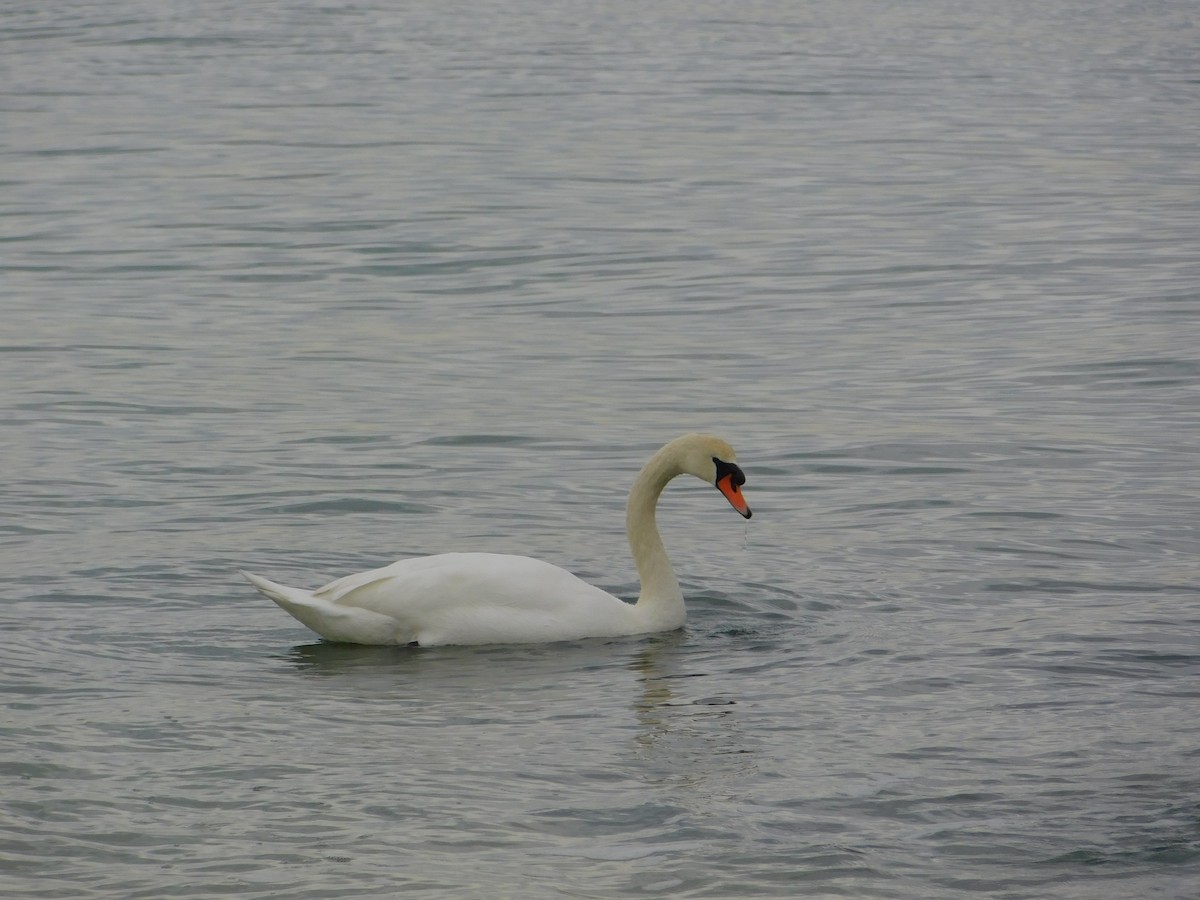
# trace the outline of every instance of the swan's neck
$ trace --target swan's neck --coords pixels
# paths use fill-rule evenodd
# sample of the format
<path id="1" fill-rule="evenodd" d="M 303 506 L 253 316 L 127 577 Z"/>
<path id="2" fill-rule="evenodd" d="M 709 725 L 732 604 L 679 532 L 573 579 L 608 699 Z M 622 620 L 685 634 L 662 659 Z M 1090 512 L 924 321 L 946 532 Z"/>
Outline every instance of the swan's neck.
<path id="1" fill-rule="evenodd" d="M 668 482 L 682 471 L 671 455 L 660 451 L 644 467 L 635 481 L 628 498 L 626 522 L 628 539 L 641 582 L 641 590 L 636 606 L 638 614 L 664 631 L 683 626 L 686 615 L 683 597 L 656 525 L 656 507 L 658 499 Z"/>

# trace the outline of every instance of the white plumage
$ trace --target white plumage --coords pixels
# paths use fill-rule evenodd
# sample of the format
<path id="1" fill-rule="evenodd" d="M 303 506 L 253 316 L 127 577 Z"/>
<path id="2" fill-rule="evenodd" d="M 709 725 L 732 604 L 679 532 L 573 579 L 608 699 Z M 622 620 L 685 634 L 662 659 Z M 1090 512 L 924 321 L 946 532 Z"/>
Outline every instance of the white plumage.
<path id="1" fill-rule="evenodd" d="M 487 553 L 452 553 L 402 560 L 385 567 L 340 578 L 315 591 L 287 587 L 249 573 L 242 573 L 257 589 L 306 626 L 330 641 L 366 644 L 473 644 L 544 642 L 656 632 L 682 627 L 686 617 L 683 598 L 657 529 L 655 515 L 656 501 L 668 482 L 679 474 L 689 473 L 718 487 L 738 512 L 748 518 L 751 512 L 739 490 L 745 480 L 729 444 L 711 435 L 686 435 L 665 445 L 643 467 L 630 492 L 627 508 L 627 534 L 643 587 L 636 604 L 627 603 L 556 566 L 530 557 Z"/>

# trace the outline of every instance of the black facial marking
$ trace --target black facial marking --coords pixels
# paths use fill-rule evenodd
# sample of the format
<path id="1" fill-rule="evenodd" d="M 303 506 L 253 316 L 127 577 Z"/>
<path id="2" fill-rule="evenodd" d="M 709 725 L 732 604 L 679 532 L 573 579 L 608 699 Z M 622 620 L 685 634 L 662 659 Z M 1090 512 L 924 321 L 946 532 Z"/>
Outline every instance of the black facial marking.
<path id="1" fill-rule="evenodd" d="M 713 461 L 716 467 L 716 479 L 718 482 L 727 475 L 731 475 L 733 484 L 739 486 L 744 485 L 746 481 L 745 476 L 743 472 L 738 465 L 713 457 Z"/>

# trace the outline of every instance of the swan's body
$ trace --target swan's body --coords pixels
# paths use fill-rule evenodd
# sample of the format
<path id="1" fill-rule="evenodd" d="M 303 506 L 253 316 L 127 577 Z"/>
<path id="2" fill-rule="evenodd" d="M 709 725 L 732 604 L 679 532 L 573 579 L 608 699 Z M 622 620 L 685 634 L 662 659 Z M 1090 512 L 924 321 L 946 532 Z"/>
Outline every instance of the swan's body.
<path id="1" fill-rule="evenodd" d="M 417 644 L 422 645 L 544 642 L 659 632 L 682 627 L 686 617 L 684 601 L 654 521 L 657 500 L 669 480 L 687 472 L 718 487 L 738 512 L 749 519 L 751 513 L 739 489 L 745 477 L 736 465 L 732 448 L 718 437 L 688 435 L 668 443 L 645 465 L 631 489 L 627 507 L 627 535 L 643 586 L 636 604 L 629 604 L 549 563 L 523 556 L 483 553 L 448 553 L 399 561 L 385 567 L 344 577 L 314 591 L 286 587 L 248 573 L 241 573 L 261 592 L 309 628 L 331 641 L 365 644 Z"/>

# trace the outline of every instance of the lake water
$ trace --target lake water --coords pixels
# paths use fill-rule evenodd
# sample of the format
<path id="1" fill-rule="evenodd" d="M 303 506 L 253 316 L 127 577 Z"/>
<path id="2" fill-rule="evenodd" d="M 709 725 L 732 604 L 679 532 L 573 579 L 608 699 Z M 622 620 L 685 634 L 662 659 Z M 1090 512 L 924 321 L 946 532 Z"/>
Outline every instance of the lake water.
<path id="1" fill-rule="evenodd" d="M 1200 10 L 1185 2 L 534 3 L 79 2 L 10 2 L 0 14 L 0 518 L 3 643 L 0 677 L 0 890 L 18 898 L 640 897 L 1185 898 L 1200 896 L 1200 63 Z M 735 444 L 756 516 L 746 523 L 697 481 L 670 487 L 659 518 L 690 607 L 682 633 L 531 647 L 373 648 L 324 644 L 236 577 L 239 567 L 306 587 L 412 555 L 467 548 L 541 556 L 627 598 L 638 590 L 623 534 L 624 492 L 649 452 L 686 430 L 713 430 Z"/>

